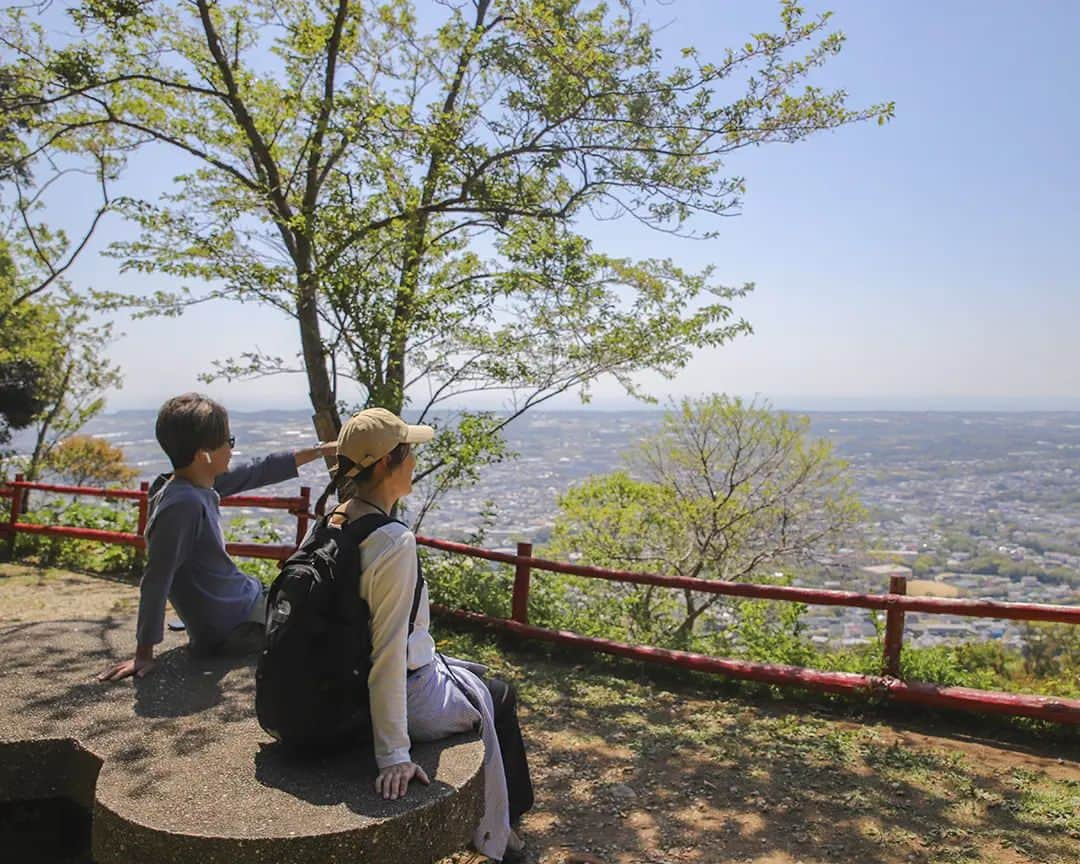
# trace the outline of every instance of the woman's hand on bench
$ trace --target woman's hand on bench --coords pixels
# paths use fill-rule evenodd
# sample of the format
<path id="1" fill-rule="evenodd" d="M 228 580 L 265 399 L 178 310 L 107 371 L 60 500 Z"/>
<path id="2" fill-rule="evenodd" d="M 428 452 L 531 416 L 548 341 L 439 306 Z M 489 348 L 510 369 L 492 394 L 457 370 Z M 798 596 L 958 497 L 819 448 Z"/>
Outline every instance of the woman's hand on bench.
<path id="1" fill-rule="evenodd" d="M 388 766 L 380 771 L 375 781 L 375 791 L 385 799 L 393 800 L 404 796 L 410 780 L 415 778 L 425 785 L 429 785 L 430 781 L 424 770 L 417 764 L 410 761 Z"/>

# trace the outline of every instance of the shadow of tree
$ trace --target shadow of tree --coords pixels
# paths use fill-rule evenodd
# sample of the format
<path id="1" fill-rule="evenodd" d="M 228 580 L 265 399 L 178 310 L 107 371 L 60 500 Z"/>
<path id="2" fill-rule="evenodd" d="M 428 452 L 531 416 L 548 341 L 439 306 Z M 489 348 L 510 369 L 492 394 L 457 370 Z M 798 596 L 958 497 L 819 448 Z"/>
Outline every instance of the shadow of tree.
<path id="1" fill-rule="evenodd" d="M 134 678 L 135 712 L 138 716 L 155 718 L 192 716 L 222 705 L 225 699 L 222 682 L 229 674 L 237 670 L 254 667 L 256 658 L 254 654 L 228 654 L 210 657 L 194 656 L 185 645 L 168 650 L 158 656 L 152 673 L 142 678 Z M 254 677 L 241 681 L 231 682 L 227 703 L 235 709 L 238 703 L 243 704 L 243 716 L 249 716 L 254 702 Z M 236 710 L 218 712 L 215 719 L 240 719 Z"/>
<path id="2" fill-rule="evenodd" d="M 261 745 L 255 757 L 255 779 L 265 786 L 276 788 L 309 803 L 321 806 L 343 805 L 354 813 L 373 818 L 386 818 L 423 808 L 425 803 L 455 794 L 455 787 L 436 779 L 440 761 L 452 746 L 477 739 L 471 732 L 412 747 L 412 757 L 433 780 L 427 787 L 412 782 L 405 797 L 394 801 L 386 801 L 374 791 L 374 782 L 378 772 L 370 747 L 358 747 L 351 750 L 318 757 L 301 757 L 276 743 Z"/>

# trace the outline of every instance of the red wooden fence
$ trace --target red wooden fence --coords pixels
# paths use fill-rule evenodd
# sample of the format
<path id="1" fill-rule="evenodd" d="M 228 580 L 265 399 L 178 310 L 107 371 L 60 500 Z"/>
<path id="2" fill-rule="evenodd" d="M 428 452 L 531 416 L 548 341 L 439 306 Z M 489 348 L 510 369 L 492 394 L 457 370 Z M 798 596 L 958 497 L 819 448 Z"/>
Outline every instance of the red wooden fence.
<path id="1" fill-rule="evenodd" d="M 107 489 L 27 482 L 17 473 L 15 480 L 0 486 L 0 497 L 11 498 L 8 523 L 0 522 L 0 534 L 7 534 L 10 550 L 18 533 L 23 533 L 134 546 L 140 550 L 146 549 L 144 535 L 148 514 L 148 483 L 142 482 L 139 490 Z M 42 525 L 18 521 L 23 514 L 23 499 L 28 490 L 59 494 L 68 494 L 119 500 L 134 500 L 138 502 L 137 532 L 127 533 L 67 526 Z M 227 551 L 233 555 L 282 561 L 288 557 L 306 534 L 310 517 L 310 488 L 304 486 L 297 497 L 236 495 L 221 499 L 221 506 L 285 510 L 297 518 L 295 542 L 290 544 L 226 543 Z"/>
<path id="2" fill-rule="evenodd" d="M 511 565 L 515 568 L 510 620 L 462 610 L 432 607 L 441 613 L 520 636 L 656 663 L 779 685 L 792 685 L 828 692 L 884 697 L 894 701 L 949 708 L 1032 717 L 1067 724 L 1080 724 L 1080 700 L 997 692 L 904 681 L 899 678 L 905 612 L 923 612 L 964 616 L 1080 624 L 1080 607 L 907 596 L 904 576 L 891 577 L 888 594 L 876 594 L 695 579 L 606 569 L 533 558 L 531 543 L 518 543 L 517 555 L 493 551 L 418 535 L 417 543 L 433 549 Z M 533 626 L 528 623 L 528 600 L 532 570 L 564 573 L 625 583 L 644 584 L 723 595 L 886 611 L 886 621 L 882 675 L 863 675 L 720 658 L 689 652 L 628 644 Z M 11 545 L 18 532 L 131 545 L 143 549 L 147 510 L 147 483 L 138 490 L 109 490 L 24 482 L 20 474 L 15 481 L 0 487 L 0 496 L 12 499 L 7 523 L 0 522 L 0 534 L 6 533 Z M 71 527 L 38 525 L 19 521 L 26 490 L 133 500 L 139 502 L 138 533 L 132 534 Z M 299 497 L 232 496 L 221 500 L 222 505 L 286 510 L 297 517 L 296 545 L 303 539 L 309 521 L 310 490 L 304 486 Z M 232 555 L 282 560 L 290 555 L 296 544 L 260 544 L 232 543 L 226 547 Z"/>

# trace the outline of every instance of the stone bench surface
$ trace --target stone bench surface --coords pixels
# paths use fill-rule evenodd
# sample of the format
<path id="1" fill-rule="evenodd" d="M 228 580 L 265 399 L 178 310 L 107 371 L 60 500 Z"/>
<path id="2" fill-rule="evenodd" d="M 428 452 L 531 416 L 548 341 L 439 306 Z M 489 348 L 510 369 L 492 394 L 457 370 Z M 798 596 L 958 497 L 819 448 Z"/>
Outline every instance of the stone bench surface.
<path id="1" fill-rule="evenodd" d="M 69 797 L 93 812 L 92 853 L 96 864 L 143 860 L 217 862 L 410 862 L 435 861 L 465 846 L 482 808 L 482 743 L 472 734 L 415 746 L 412 754 L 433 781 L 427 788 L 413 782 L 404 800 L 384 801 L 374 793 L 375 763 L 362 751 L 314 760 L 290 759 L 259 727 L 254 715 L 254 654 L 203 659 L 190 656 L 182 635 L 168 633 L 157 651 L 159 661 L 148 677 L 111 684 L 97 683 L 96 674 L 131 649 L 134 621 L 103 618 L 0 626 L 0 801 Z"/>

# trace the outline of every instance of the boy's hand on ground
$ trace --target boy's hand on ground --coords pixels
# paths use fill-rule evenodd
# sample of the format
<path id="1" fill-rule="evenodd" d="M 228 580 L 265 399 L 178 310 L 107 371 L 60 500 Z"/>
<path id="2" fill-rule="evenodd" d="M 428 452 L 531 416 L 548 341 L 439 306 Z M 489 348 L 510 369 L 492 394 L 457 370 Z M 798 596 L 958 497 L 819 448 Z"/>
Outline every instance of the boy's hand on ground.
<path id="1" fill-rule="evenodd" d="M 111 682 L 134 676 L 142 678 L 154 667 L 154 659 L 136 657 L 129 660 L 123 661 L 107 669 L 98 676 L 99 682 Z"/>
<path id="2" fill-rule="evenodd" d="M 384 799 L 393 800 L 404 796 L 410 780 L 415 778 L 425 785 L 429 785 L 430 781 L 424 770 L 418 765 L 410 761 L 389 766 L 381 770 L 375 781 L 375 789 L 377 794 L 381 795 Z"/>

